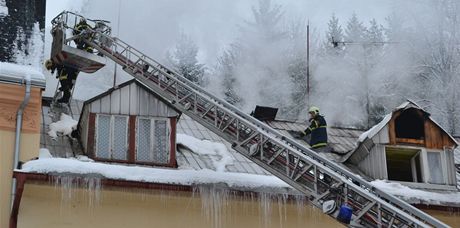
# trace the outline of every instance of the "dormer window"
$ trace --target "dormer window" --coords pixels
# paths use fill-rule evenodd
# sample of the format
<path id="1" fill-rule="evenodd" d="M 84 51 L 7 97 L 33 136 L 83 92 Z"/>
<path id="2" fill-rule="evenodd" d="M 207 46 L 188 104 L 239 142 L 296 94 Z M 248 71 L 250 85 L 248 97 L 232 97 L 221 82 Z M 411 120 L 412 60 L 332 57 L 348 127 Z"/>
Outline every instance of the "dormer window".
<path id="1" fill-rule="evenodd" d="M 176 125 L 180 112 L 163 99 L 135 80 L 131 80 L 93 98 L 85 102 L 79 124 L 80 140 L 83 148 L 87 155 L 97 161 L 126 163 L 159 166 L 176 167 L 175 151 L 176 151 L 175 139 L 176 135 Z"/>

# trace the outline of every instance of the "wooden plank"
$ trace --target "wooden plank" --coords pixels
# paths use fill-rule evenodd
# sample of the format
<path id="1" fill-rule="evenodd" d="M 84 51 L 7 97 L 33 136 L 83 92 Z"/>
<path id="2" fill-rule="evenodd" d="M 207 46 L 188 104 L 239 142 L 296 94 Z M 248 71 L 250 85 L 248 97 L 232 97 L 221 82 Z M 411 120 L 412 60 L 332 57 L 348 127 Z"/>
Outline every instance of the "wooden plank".
<path id="1" fill-rule="evenodd" d="M 8 84 L 0 84 L 0 129 L 8 131 L 15 131 L 16 125 L 16 118 L 17 110 L 23 100 L 25 91 L 25 86 L 16 85 Z M 22 132 L 25 133 L 40 133 L 41 115 L 41 95 L 42 89 L 34 87 L 32 87 L 31 92 L 31 96 L 29 102 L 24 110 Z"/>
<path id="2" fill-rule="evenodd" d="M 132 83 L 129 87 L 130 87 L 129 104 L 129 115 L 139 115 L 140 111 L 139 113 L 139 88 L 136 83 Z"/>
<path id="3" fill-rule="evenodd" d="M 90 112 L 95 113 L 100 113 L 101 111 L 101 102 L 99 98 L 98 100 L 96 100 L 90 103 L 89 106 L 91 107 Z"/>
<path id="4" fill-rule="evenodd" d="M 88 137 L 87 142 L 88 140 L 88 145 L 86 149 L 86 155 L 92 158 L 95 158 L 94 150 L 95 142 L 95 123 L 96 115 L 95 113 L 91 113 L 89 114 L 88 133 Z"/>
<path id="5" fill-rule="evenodd" d="M 396 142 L 399 143 L 414 144 L 424 146 L 425 144 L 425 140 L 414 139 L 404 138 L 396 138 Z"/>
<path id="6" fill-rule="evenodd" d="M 388 124 L 389 141 L 389 144 L 394 145 L 396 144 L 396 139 L 395 141 L 396 136 L 395 131 L 395 120 L 394 122 L 395 117 L 392 117 Z"/>
<path id="7" fill-rule="evenodd" d="M 129 130 L 128 151 L 128 161 L 133 163 L 135 162 L 135 158 L 136 140 L 136 116 L 132 115 L 130 116 L 129 117 L 129 126 L 128 124 Z"/>
<path id="8" fill-rule="evenodd" d="M 110 100 L 110 96 L 108 95 L 100 99 L 101 103 L 101 109 L 100 113 L 102 113 L 109 114 L 110 112 L 110 107 L 111 103 Z"/>
<path id="9" fill-rule="evenodd" d="M 149 107 L 150 103 L 149 98 L 149 93 L 146 91 L 142 89 L 139 89 L 139 115 L 141 115 L 145 116 L 149 114 Z"/>
<path id="10" fill-rule="evenodd" d="M 130 86 L 126 86 L 120 89 L 120 114 L 127 115 L 131 114 L 130 113 Z"/>
<path id="11" fill-rule="evenodd" d="M 433 140 L 430 133 L 430 123 L 429 121 L 425 121 L 424 123 L 425 139 L 425 147 L 428 148 L 432 148 L 432 140 Z"/>
<path id="12" fill-rule="evenodd" d="M 120 105 L 121 95 L 120 89 L 119 89 L 112 91 L 113 92 L 109 95 L 110 97 L 110 113 L 113 114 L 120 114 L 120 109 L 121 109 Z"/>

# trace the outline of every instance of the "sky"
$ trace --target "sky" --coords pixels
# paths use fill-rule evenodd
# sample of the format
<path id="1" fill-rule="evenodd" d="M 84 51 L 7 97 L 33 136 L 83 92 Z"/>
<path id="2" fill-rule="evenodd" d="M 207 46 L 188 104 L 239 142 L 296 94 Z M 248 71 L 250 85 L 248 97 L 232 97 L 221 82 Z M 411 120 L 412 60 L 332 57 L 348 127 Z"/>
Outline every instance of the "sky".
<path id="1" fill-rule="evenodd" d="M 256 5 L 258 0 L 197 0 L 191 1 L 185 0 L 63 0 L 47 0 L 47 25 L 50 25 L 51 19 L 63 10 L 79 11 L 87 17 L 108 20 L 112 22 L 113 34 L 136 46 L 144 49 L 158 58 L 163 58 L 166 52 L 173 48 L 175 39 L 181 30 L 193 38 L 200 48 L 199 60 L 208 64 L 212 64 L 216 58 L 237 36 L 238 26 L 251 18 L 251 6 Z M 297 18 L 309 20 L 312 30 L 316 31 L 323 35 L 330 17 L 333 13 L 344 23 L 355 12 L 361 20 L 366 23 L 373 18 L 383 23 L 394 5 L 393 0 L 301 0 L 271 0 L 275 3 L 281 4 L 286 18 Z"/>

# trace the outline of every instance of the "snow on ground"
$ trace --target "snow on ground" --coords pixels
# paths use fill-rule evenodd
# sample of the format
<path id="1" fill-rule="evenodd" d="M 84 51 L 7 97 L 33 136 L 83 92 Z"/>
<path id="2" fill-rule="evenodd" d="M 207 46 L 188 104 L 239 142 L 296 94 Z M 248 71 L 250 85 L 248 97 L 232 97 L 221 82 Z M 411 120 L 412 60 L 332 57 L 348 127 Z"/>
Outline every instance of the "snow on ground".
<path id="1" fill-rule="evenodd" d="M 255 189 L 256 188 L 287 188 L 291 189 L 291 187 L 279 179 L 273 176 L 241 173 L 219 172 L 207 169 L 199 170 L 195 170 L 155 168 L 135 166 L 117 165 L 94 162 L 87 162 L 71 158 L 49 158 L 47 159 L 39 159 L 26 162 L 18 172 L 39 173 L 49 174 L 64 173 L 70 173 L 80 175 L 94 174 L 103 176 L 104 178 L 122 180 L 169 184 L 186 185 L 209 184 L 215 184 L 224 183 L 233 188 Z"/>
<path id="2" fill-rule="evenodd" d="M 376 180 L 371 182 L 371 184 L 380 190 L 396 196 L 401 198 L 405 201 L 411 203 L 423 203 L 437 205 L 441 205 L 445 203 L 454 204 L 460 204 L 460 192 L 450 192 L 446 193 L 427 191 L 417 189 L 413 189 L 409 187 L 403 185 L 399 183 L 391 182 L 384 180 Z"/>
<path id="3" fill-rule="evenodd" d="M 194 153 L 200 155 L 207 155 L 211 157 L 214 167 L 217 172 L 224 172 L 227 165 L 233 165 L 233 159 L 229 152 L 224 144 L 207 140 L 203 140 L 195 138 L 191 136 L 183 134 L 177 134 L 177 139 L 176 137 L 177 144 L 180 144 L 190 149 Z"/>
<path id="4" fill-rule="evenodd" d="M 49 127 L 50 131 L 49 129 L 48 135 L 54 139 L 58 137 L 59 132 L 63 134 L 64 135 L 70 135 L 73 130 L 77 128 L 78 121 L 74 120 L 71 116 L 62 113 L 59 121 L 50 124 Z"/>
<path id="5" fill-rule="evenodd" d="M 0 17 L 2 17 L 7 16 L 9 12 L 8 13 L 8 8 L 7 8 L 5 0 L 0 0 Z"/>
<path id="6" fill-rule="evenodd" d="M 45 78 L 43 74 L 37 69 L 30 66 L 16 64 L 3 62 L 0 62 L 0 75 L 13 77 L 18 78 L 26 78 L 28 77 L 32 79 L 38 80 L 45 81 Z"/>

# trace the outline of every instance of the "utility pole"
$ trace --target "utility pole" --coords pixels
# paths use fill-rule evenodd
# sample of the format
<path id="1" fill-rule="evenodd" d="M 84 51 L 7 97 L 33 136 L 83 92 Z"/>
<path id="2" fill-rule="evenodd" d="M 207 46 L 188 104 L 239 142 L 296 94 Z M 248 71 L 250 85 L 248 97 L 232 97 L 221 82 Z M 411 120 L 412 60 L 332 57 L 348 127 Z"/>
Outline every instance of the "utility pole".
<path id="1" fill-rule="evenodd" d="M 119 34 L 120 26 L 120 22 L 121 6 L 121 0 L 119 0 L 118 4 L 117 27 L 117 35 L 119 38 L 120 32 Z M 117 71 L 117 64 L 114 64 L 114 68 L 113 83 L 113 87 L 117 86 L 116 85 Z"/>
<path id="2" fill-rule="evenodd" d="M 307 57 L 306 55 L 307 72 L 307 105 L 310 105 L 310 34 L 309 25 L 309 21 L 308 19 L 307 26 L 307 47 L 306 51 Z"/>

